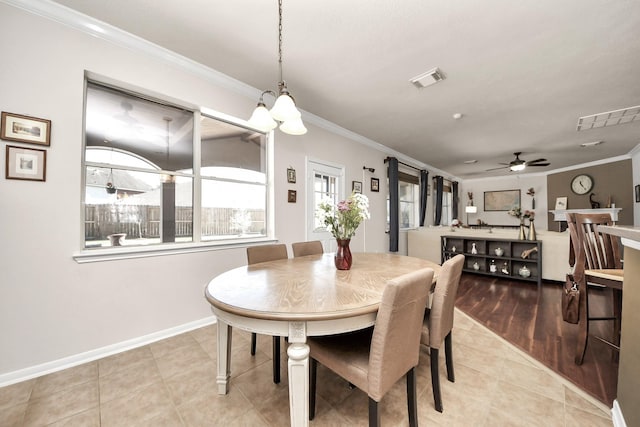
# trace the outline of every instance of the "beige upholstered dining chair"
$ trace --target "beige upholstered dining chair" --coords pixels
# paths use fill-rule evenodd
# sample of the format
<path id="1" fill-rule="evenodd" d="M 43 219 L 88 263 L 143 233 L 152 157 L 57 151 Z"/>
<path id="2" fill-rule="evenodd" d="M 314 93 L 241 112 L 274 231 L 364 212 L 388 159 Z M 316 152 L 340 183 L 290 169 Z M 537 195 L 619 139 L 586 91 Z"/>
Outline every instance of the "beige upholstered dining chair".
<path id="1" fill-rule="evenodd" d="M 271 244 L 269 245 L 263 245 L 247 247 L 247 259 L 248 265 L 251 265 L 263 262 L 278 260 L 288 258 L 288 252 L 285 244 Z M 280 337 L 276 336 L 272 336 L 273 380 L 274 383 L 280 383 Z M 257 340 L 257 333 L 251 333 L 251 355 L 255 355 Z"/>
<path id="2" fill-rule="evenodd" d="M 589 323 L 595 321 L 612 321 L 612 337 L 608 339 L 597 335 L 590 335 L 619 352 L 621 310 L 622 302 L 623 272 L 619 239 L 615 236 L 599 233 L 597 225 L 612 225 L 610 214 L 579 214 L 567 213 L 567 223 L 570 231 L 571 243 L 575 253 L 574 279 L 580 289 L 578 332 L 578 338 L 576 350 L 575 363 L 579 365 L 583 363 L 590 334 Z M 612 314 L 603 316 L 595 316 L 590 314 L 589 305 L 589 295 L 594 285 L 600 288 L 604 287 L 611 288 L 612 306 Z"/>
<path id="3" fill-rule="evenodd" d="M 421 336 L 421 343 L 429 346 L 432 384 L 435 408 L 439 412 L 443 411 L 440 387 L 438 360 L 439 351 L 444 341 L 447 372 L 448 381 L 455 382 L 452 352 L 452 333 L 454 318 L 454 304 L 465 258 L 463 255 L 459 254 L 444 263 L 438 275 L 430 309 L 425 310 L 424 323 Z"/>
<path id="4" fill-rule="evenodd" d="M 305 256 L 309 255 L 322 254 L 324 253 L 322 243 L 317 240 L 315 241 L 302 242 L 292 243 L 293 255 L 295 257 Z"/>
<path id="5" fill-rule="evenodd" d="M 402 376 L 406 376 L 409 420 L 410 426 L 417 426 L 416 383 L 415 368 L 418 364 L 421 326 L 425 308 L 434 273 L 432 269 L 426 268 L 400 276 L 388 281 L 384 289 L 381 302 L 374 327 L 352 333 L 330 336 L 309 338 L 310 354 L 310 407 L 309 418 L 313 419 L 315 412 L 316 374 L 318 362 L 342 377 L 369 395 L 369 426 L 376 426 L 380 424 L 378 404 L 382 398 Z"/>

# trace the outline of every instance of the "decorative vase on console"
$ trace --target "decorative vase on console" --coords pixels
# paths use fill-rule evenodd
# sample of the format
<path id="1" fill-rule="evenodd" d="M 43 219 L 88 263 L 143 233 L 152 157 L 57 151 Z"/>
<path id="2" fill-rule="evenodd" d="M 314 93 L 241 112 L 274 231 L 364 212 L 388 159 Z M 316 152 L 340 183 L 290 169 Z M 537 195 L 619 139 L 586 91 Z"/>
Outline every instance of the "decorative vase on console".
<path id="1" fill-rule="evenodd" d="M 520 220 L 520 224 L 518 240 L 526 240 L 526 235 L 525 230 L 524 219 L 528 217 L 526 213 L 523 213 L 520 207 L 516 207 L 507 212 L 509 213 L 508 214 Z M 531 211 L 526 211 L 529 212 Z"/>
<path id="2" fill-rule="evenodd" d="M 342 270 L 349 270 L 352 265 L 352 256 L 349 245 L 351 239 L 354 235 L 360 223 L 364 220 L 369 218 L 369 202 L 367 197 L 362 194 L 353 192 L 348 199 L 341 201 L 334 205 L 334 199 L 326 198 L 319 204 L 316 213 L 317 218 L 325 225 L 327 230 L 336 238 L 337 244 L 337 249 L 335 255 L 335 264 L 337 269 Z"/>
<path id="3" fill-rule="evenodd" d="M 530 217 L 529 221 L 528 240 L 537 240 L 536 231 L 534 225 L 534 219 Z"/>
<path id="4" fill-rule="evenodd" d="M 520 218 L 520 226 L 518 240 L 526 240 L 526 235 L 525 231 L 524 218 Z"/>

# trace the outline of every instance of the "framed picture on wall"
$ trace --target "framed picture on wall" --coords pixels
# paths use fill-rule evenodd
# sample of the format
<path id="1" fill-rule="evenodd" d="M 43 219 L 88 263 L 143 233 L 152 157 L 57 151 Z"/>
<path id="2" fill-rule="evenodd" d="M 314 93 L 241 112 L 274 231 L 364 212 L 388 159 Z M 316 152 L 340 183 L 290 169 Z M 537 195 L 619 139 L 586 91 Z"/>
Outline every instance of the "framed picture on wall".
<path id="1" fill-rule="evenodd" d="M 291 168 L 288 168 L 287 171 L 287 182 L 290 183 L 296 183 L 296 173 L 295 169 Z"/>
<path id="2" fill-rule="evenodd" d="M 291 203 L 296 203 L 297 198 L 297 194 L 296 190 L 288 190 L 288 202 Z"/>
<path id="3" fill-rule="evenodd" d="M 51 121 L 49 120 L 9 113 L 7 112 L 2 112 L 0 118 L 0 138 L 6 140 L 48 146 L 50 145 L 50 141 Z"/>
<path id="4" fill-rule="evenodd" d="M 521 207 L 520 200 L 520 190 L 503 190 L 501 191 L 488 191 L 484 192 L 484 211 L 509 211 L 513 209 Z"/>
<path id="5" fill-rule="evenodd" d="M 362 193 L 362 182 L 356 181 L 352 181 L 352 191 L 356 193 Z"/>
<path id="6" fill-rule="evenodd" d="M 636 203 L 640 202 L 640 185 L 636 185 L 635 188 L 635 201 Z"/>
<path id="7" fill-rule="evenodd" d="M 41 181 L 46 181 L 46 150 L 32 149 L 6 145 L 6 179 Z"/>
<path id="8" fill-rule="evenodd" d="M 379 179 L 377 178 L 371 178 L 371 191 L 374 192 L 379 192 Z"/>

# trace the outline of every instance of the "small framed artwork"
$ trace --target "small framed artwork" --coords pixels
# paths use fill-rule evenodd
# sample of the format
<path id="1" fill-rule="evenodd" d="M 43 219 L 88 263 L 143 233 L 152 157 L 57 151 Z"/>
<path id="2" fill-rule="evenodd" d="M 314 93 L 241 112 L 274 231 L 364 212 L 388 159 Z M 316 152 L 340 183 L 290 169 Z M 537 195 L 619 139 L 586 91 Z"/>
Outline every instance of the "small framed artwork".
<path id="1" fill-rule="evenodd" d="M 6 145 L 6 179 L 28 180 L 37 181 L 46 181 L 46 150 L 32 149 Z"/>
<path id="2" fill-rule="evenodd" d="M 374 192 L 379 192 L 379 179 L 377 178 L 371 178 L 371 191 Z"/>
<path id="3" fill-rule="evenodd" d="M 635 188 L 635 201 L 636 203 L 640 202 L 640 185 L 636 185 Z"/>
<path id="4" fill-rule="evenodd" d="M 356 181 L 352 181 L 352 191 L 356 193 L 362 193 L 362 182 Z"/>
<path id="5" fill-rule="evenodd" d="M 288 168 L 287 171 L 287 182 L 290 183 L 296 183 L 296 173 L 295 169 L 291 168 Z"/>
<path id="6" fill-rule="evenodd" d="M 555 206 L 555 210 L 566 210 L 567 208 L 567 197 L 557 197 L 556 200 Z"/>
<path id="7" fill-rule="evenodd" d="M 288 190 L 288 202 L 291 203 L 296 203 L 297 195 L 297 194 L 296 190 Z"/>
<path id="8" fill-rule="evenodd" d="M 0 138 L 6 140 L 48 146 L 50 145 L 50 141 L 51 121 L 49 120 L 26 116 L 4 112 L 2 112 L 0 118 Z"/>

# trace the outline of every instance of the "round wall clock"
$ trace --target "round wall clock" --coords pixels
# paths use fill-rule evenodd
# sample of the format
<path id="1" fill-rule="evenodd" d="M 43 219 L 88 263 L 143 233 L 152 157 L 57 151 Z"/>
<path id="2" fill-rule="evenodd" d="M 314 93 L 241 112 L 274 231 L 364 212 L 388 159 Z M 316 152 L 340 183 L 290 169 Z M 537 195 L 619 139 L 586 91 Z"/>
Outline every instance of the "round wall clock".
<path id="1" fill-rule="evenodd" d="M 589 175 L 581 174 L 574 177 L 571 183 L 571 188 L 574 193 L 581 195 L 588 193 L 593 187 L 593 179 Z"/>

